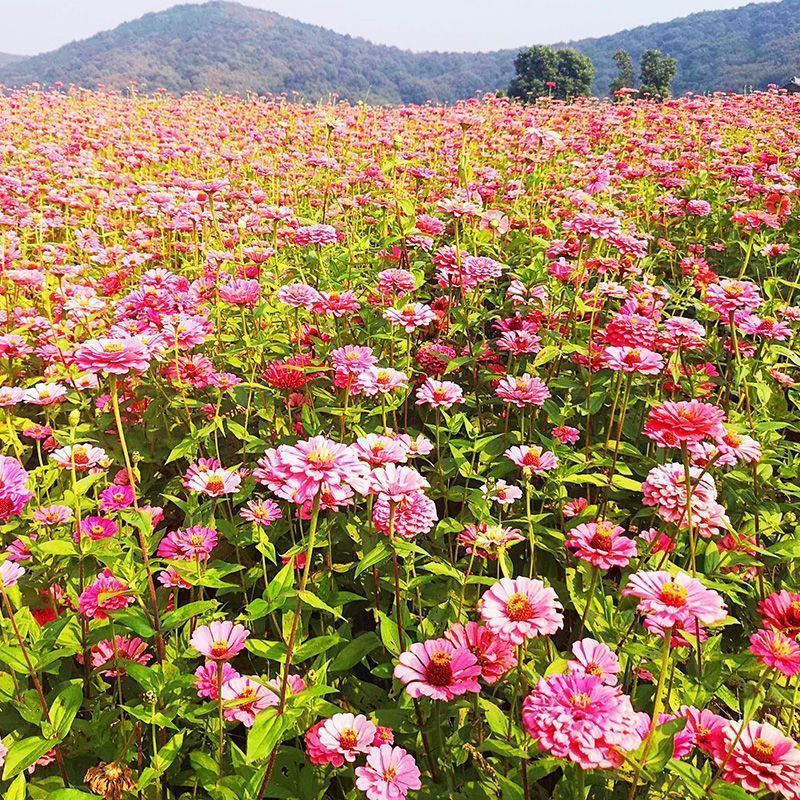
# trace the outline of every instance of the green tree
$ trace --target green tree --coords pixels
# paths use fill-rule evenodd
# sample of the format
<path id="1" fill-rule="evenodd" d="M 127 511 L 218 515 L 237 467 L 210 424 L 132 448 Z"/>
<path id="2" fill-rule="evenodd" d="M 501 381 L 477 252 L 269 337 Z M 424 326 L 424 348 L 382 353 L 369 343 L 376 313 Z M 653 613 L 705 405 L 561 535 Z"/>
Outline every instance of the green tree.
<path id="1" fill-rule="evenodd" d="M 615 52 L 613 58 L 618 71 L 617 75 L 612 81 L 610 85 L 610 90 L 612 94 L 624 88 L 634 88 L 635 78 L 635 71 L 633 59 L 630 53 L 624 49 L 620 49 Z"/>
<path id="2" fill-rule="evenodd" d="M 532 99 L 548 95 L 561 99 L 590 95 L 595 73 L 594 66 L 589 58 L 573 50 L 559 49 L 537 45 L 519 52 L 515 60 L 516 75 L 509 86 L 508 95 L 519 99 Z"/>
<path id="3" fill-rule="evenodd" d="M 677 62 L 674 58 L 662 55 L 661 51 L 656 49 L 649 49 L 643 53 L 640 66 L 640 93 L 647 93 L 658 99 L 663 99 L 671 96 L 671 85 L 676 73 Z"/>

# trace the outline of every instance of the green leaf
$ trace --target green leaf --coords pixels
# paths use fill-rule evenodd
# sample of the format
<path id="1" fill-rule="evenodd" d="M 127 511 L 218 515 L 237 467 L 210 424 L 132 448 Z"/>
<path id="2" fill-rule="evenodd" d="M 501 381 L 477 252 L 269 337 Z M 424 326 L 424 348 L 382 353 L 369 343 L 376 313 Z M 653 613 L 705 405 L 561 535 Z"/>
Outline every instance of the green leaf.
<path id="1" fill-rule="evenodd" d="M 375 649 L 380 646 L 380 641 L 374 632 L 368 632 L 358 637 L 349 643 L 336 655 L 329 667 L 329 672 L 332 673 L 344 672 L 349 670 L 364 659 L 364 657 Z"/>
<path id="2" fill-rule="evenodd" d="M 66 737 L 79 710 L 83 699 L 82 682 L 77 679 L 61 691 L 54 701 L 50 709 L 50 720 L 56 736 L 60 740 Z"/>
<path id="3" fill-rule="evenodd" d="M 381 640 L 388 651 L 393 655 L 397 656 L 400 652 L 400 642 L 397 624 L 383 612 L 379 612 L 380 625 L 379 627 Z"/>
<path id="4" fill-rule="evenodd" d="M 142 638 L 151 638 L 155 636 L 155 632 L 148 622 L 144 611 L 140 608 L 132 606 L 111 612 L 115 624 L 119 624 L 135 633 Z"/>
<path id="5" fill-rule="evenodd" d="M 276 746 L 281 742 L 283 734 L 288 724 L 287 714 L 277 714 L 277 708 L 272 707 L 265 710 L 257 716 L 247 738 L 247 762 L 251 763 L 268 758 Z"/>
<path id="6" fill-rule="evenodd" d="M 8 788 L 4 796 L 4 800 L 25 800 L 27 793 L 27 788 L 25 775 L 24 772 L 19 774 Z"/>
<path id="7" fill-rule="evenodd" d="M 326 651 L 340 642 L 345 640 L 336 634 L 317 637 L 306 641 L 297 647 L 294 656 L 294 661 L 301 662 L 318 655 Z"/>
<path id="8" fill-rule="evenodd" d="M 386 539 L 381 539 L 359 562 L 355 571 L 355 578 L 368 569 L 379 564 L 391 556 L 391 547 Z"/>
<path id="9" fill-rule="evenodd" d="M 32 736 L 15 741 L 10 747 L 5 762 L 2 779 L 7 780 L 15 776 L 33 764 L 53 747 L 55 743 L 52 739 L 48 739 L 38 736 Z"/>
<path id="10" fill-rule="evenodd" d="M 67 788 L 63 788 L 47 792 L 47 800 L 97 800 L 97 796 L 77 789 Z"/>
<path id="11" fill-rule="evenodd" d="M 196 601 L 180 607 L 173 611 L 166 614 L 162 620 L 162 631 L 167 632 L 179 627 L 194 617 L 199 615 L 208 610 L 213 608 L 217 605 L 216 601 L 210 600 L 205 601 Z"/>
<path id="12" fill-rule="evenodd" d="M 341 615 L 316 595 L 314 593 L 307 590 L 297 592 L 302 602 L 312 608 L 330 613 L 337 617 L 341 618 Z"/>

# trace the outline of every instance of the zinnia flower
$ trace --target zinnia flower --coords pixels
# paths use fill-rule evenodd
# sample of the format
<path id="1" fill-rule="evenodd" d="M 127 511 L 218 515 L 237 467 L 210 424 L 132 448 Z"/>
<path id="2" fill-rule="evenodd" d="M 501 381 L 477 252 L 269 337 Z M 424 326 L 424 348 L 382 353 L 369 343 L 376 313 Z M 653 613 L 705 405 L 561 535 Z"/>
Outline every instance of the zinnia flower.
<path id="1" fill-rule="evenodd" d="M 195 630 L 190 639 L 190 644 L 199 652 L 206 657 L 216 661 L 229 661 L 244 648 L 249 632 L 244 626 L 228 621 L 215 621 L 207 625 L 200 626 Z"/>
<path id="2" fill-rule="evenodd" d="M 515 579 L 504 578 L 497 582 L 483 594 L 479 605 L 481 617 L 491 631 L 516 645 L 522 644 L 527 639 L 543 635 L 551 635 L 563 626 L 562 606 L 554 590 L 545 586 L 540 580 L 519 577 Z"/>
<path id="3" fill-rule="evenodd" d="M 444 638 L 412 644 L 408 650 L 400 654 L 399 661 L 394 670 L 394 677 L 405 685 L 407 693 L 414 698 L 425 696 L 435 700 L 451 700 L 456 696 L 471 692 L 480 692 L 480 686 L 476 678 L 482 673 L 477 658 L 467 647 L 458 647 Z"/>
<path id="4" fill-rule="evenodd" d="M 403 748 L 385 744 L 374 748 L 368 752 L 365 766 L 360 766 L 355 769 L 357 789 L 365 792 L 368 800 L 402 800 L 412 790 L 421 789 L 420 772 L 413 757 Z"/>

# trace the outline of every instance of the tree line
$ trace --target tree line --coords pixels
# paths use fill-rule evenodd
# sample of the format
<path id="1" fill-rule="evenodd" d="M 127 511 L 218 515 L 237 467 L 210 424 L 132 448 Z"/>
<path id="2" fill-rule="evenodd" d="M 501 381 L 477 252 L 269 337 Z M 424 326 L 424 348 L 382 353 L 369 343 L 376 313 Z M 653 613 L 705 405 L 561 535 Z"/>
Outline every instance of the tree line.
<path id="1" fill-rule="evenodd" d="M 564 100 L 591 94 L 595 73 L 594 65 L 589 57 L 571 49 L 559 49 L 547 46 L 537 45 L 520 51 L 515 59 L 515 76 L 508 88 L 508 96 L 522 100 L 534 100 L 539 97 L 548 96 Z M 646 50 L 640 59 L 638 87 L 634 59 L 628 51 L 619 48 L 614 55 L 614 61 L 618 72 L 609 89 L 616 99 L 633 95 L 660 100 L 669 97 L 677 66 L 676 60 L 657 49 Z"/>

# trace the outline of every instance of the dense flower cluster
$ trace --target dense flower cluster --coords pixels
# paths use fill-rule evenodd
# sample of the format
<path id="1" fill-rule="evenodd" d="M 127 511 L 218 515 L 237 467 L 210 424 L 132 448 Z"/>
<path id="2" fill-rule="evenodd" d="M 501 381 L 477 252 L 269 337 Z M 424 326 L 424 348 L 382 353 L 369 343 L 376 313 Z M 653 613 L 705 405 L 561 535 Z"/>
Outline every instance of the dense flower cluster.
<path id="1" fill-rule="evenodd" d="M 748 793 L 800 800 L 797 681 L 800 677 L 798 302 L 800 99 L 777 92 L 651 100 L 515 103 L 489 96 L 448 107 L 375 108 L 336 102 L 311 106 L 276 98 L 93 92 L 61 89 L 0 92 L 0 689 L 0 794 L 5 797 L 207 800 L 473 798 L 739 798 Z"/>

